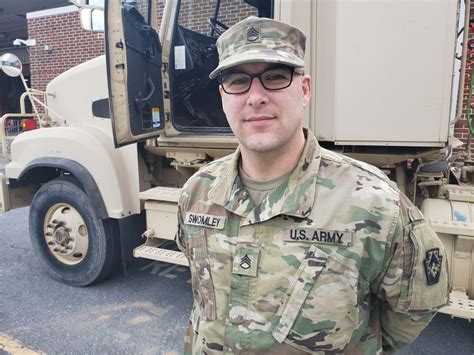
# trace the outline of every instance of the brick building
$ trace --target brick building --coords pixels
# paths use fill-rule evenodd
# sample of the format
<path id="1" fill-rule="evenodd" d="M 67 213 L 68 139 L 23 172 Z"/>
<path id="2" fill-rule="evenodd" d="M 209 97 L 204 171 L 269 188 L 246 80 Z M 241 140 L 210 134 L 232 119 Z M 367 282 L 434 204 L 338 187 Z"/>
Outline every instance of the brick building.
<path id="1" fill-rule="evenodd" d="M 30 76 L 28 48 L 25 43 L 17 40 L 24 40 L 28 39 L 26 14 L 29 12 L 68 5 L 68 0 L 0 0 L 0 55 L 7 53 L 12 53 L 19 57 L 23 65 L 23 74 L 28 82 Z M 20 112 L 19 99 L 24 90 L 20 77 L 13 78 L 9 77 L 0 70 L 0 115 L 6 112 Z"/>
<path id="2" fill-rule="evenodd" d="M 471 75 L 474 69 L 474 2 L 471 3 L 470 23 L 468 27 L 469 31 L 468 48 L 467 58 L 466 71 L 463 96 L 463 109 L 461 118 L 455 123 L 454 132 L 455 136 L 460 139 L 465 143 L 467 142 L 469 134 L 469 130 L 468 123 L 466 115 L 466 111 L 468 99 L 468 95 L 469 87 L 471 84 Z M 471 100 L 470 109 L 471 113 L 470 116 L 474 126 L 474 87 L 473 89 L 473 94 Z M 471 152 L 474 152 L 474 141 L 471 147 Z M 463 145 L 462 149 L 466 148 Z"/>
<path id="3" fill-rule="evenodd" d="M 34 89 L 45 90 L 46 86 L 50 81 L 63 72 L 79 64 L 96 57 L 104 53 L 104 37 L 103 33 L 91 32 L 83 30 L 81 26 L 79 13 L 77 6 L 69 6 L 31 13 L 27 14 L 28 32 L 29 38 L 34 38 L 37 42 L 36 46 L 29 48 L 30 64 L 31 84 Z"/>

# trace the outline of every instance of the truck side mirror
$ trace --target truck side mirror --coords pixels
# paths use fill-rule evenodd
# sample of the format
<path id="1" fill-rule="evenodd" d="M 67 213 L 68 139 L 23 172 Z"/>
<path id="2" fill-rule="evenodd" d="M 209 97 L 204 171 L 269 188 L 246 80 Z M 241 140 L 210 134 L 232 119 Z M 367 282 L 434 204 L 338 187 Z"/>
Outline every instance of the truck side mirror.
<path id="1" fill-rule="evenodd" d="M 30 100 L 33 109 L 38 118 L 39 114 L 35 102 L 39 103 L 43 107 L 47 108 L 43 103 L 32 95 L 30 90 L 22 73 L 22 64 L 19 58 L 15 55 L 11 53 L 4 53 L 0 58 L 0 67 L 3 72 L 8 76 L 13 77 L 20 77 L 26 92 Z"/>
<path id="2" fill-rule="evenodd" d="M 83 28 L 88 31 L 99 32 L 104 32 L 104 13 L 102 9 L 96 8 L 81 8 L 80 13 L 81 23 Z"/>
<path id="3" fill-rule="evenodd" d="M 13 54 L 9 53 L 6 53 L 1 56 L 0 61 L 0 66 L 3 72 L 7 75 L 11 77 L 17 77 L 21 75 L 22 71 L 22 64 L 18 57 Z"/>

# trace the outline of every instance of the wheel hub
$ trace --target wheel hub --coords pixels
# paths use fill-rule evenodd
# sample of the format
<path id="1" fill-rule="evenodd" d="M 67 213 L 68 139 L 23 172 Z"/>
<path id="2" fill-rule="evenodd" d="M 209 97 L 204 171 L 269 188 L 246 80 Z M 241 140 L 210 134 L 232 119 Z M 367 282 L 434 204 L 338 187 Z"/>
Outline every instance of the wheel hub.
<path id="1" fill-rule="evenodd" d="M 66 230 L 65 228 L 61 227 L 54 232 L 54 238 L 56 243 L 62 246 L 66 246 L 70 240 L 71 240 L 70 235 Z"/>
<path id="2" fill-rule="evenodd" d="M 52 255 L 61 262 L 69 265 L 73 265 L 77 264 L 83 260 L 87 252 L 89 239 L 88 238 L 87 228 L 83 219 L 76 209 L 69 205 L 65 204 L 56 204 L 49 209 L 45 217 L 44 234 L 46 243 Z"/>

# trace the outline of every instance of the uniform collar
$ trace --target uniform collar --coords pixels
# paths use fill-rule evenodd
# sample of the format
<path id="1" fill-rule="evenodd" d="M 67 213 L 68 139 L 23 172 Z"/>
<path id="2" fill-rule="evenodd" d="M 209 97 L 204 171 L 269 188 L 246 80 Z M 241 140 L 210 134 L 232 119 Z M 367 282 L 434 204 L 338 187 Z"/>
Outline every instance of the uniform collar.
<path id="1" fill-rule="evenodd" d="M 272 192 L 259 206 L 255 206 L 238 175 L 238 167 L 240 156 L 240 148 L 234 152 L 232 158 L 222 165 L 222 169 L 209 193 L 209 197 L 212 202 L 223 206 L 228 210 L 247 219 L 248 223 L 262 222 L 278 215 L 287 215 L 302 218 L 309 217 L 314 202 L 317 177 L 320 163 L 320 147 L 314 134 L 309 129 L 304 129 L 306 140 L 304 149 L 297 166 L 289 177 L 289 179 Z"/>

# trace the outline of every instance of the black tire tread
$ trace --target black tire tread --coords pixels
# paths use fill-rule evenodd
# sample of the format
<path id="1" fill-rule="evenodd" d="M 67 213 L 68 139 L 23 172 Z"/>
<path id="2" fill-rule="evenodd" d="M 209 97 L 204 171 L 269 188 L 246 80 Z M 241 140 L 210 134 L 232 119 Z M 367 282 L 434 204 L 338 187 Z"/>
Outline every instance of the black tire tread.
<path id="1" fill-rule="evenodd" d="M 54 179 L 43 185 L 37 192 L 33 199 L 30 209 L 30 236 L 33 247 L 43 266 L 54 279 L 73 286 L 87 286 L 102 281 L 116 269 L 120 260 L 120 241 L 118 234 L 117 220 L 111 219 L 99 220 L 88 198 L 79 181 L 72 176 L 65 176 Z M 106 250 L 89 250 L 84 260 L 76 267 L 69 267 L 56 260 L 47 249 L 41 230 L 44 222 L 44 211 L 57 202 L 64 202 L 72 205 L 83 216 L 89 231 L 89 249 L 93 243 L 92 238 L 96 238 L 95 243 Z M 104 257 L 97 259 L 97 252 Z"/>

